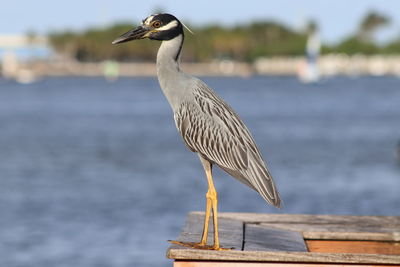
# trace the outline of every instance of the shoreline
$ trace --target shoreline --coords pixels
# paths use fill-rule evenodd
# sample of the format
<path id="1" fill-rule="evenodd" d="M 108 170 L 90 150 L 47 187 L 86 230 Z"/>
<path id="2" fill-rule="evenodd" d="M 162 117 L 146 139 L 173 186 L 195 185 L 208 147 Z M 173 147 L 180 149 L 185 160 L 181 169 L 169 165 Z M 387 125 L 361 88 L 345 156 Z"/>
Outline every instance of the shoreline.
<path id="1" fill-rule="evenodd" d="M 123 63 L 111 61 L 89 63 L 67 60 L 58 60 L 56 61 L 36 61 L 14 64 L 11 69 L 3 63 L 2 71 L 3 77 L 17 77 L 21 74 L 31 75 L 39 77 L 54 76 L 90 76 L 123 77 L 139 77 L 156 76 L 156 64 L 152 62 L 130 63 Z M 217 60 L 207 63 L 191 63 L 185 62 L 181 63 L 181 68 L 186 72 L 198 76 L 237 76 L 246 77 L 259 75 L 264 76 L 299 76 L 307 69 L 307 63 L 305 57 L 301 56 L 297 57 L 282 57 L 260 58 L 253 63 L 239 62 L 228 60 Z M 320 56 L 316 64 L 319 76 L 334 76 L 338 75 L 351 76 L 382 76 L 387 75 L 400 76 L 400 55 L 384 55 L 369 56 L 359 55 L 349 56 L 342 54 L 329 54 Z"/>

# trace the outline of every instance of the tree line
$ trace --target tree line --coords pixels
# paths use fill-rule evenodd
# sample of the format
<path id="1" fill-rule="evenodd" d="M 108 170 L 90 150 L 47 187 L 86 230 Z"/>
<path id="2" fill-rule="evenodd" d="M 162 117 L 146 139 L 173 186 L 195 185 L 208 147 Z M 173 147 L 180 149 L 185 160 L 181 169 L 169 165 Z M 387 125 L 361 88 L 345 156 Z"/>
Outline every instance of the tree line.
<path id="1" fill-rule="evenodd" d="M 203 62 L 215 59 L 230 59 L 251 62 L 260 57 L 277 56 L 295 56 L 304 54 L 308 31 L 318 29 L 317 23 L 311 21 L 306 30 L 295 30 L 281 23 L 269 21 L 258 21 L 244 25 L 229 27 L 222 27 L 218 25 L 211 25 L 200 27 L 190 27 L 196 34 L 185 33 L 185 44 L 183 50 L 183 60 L 190 62 Z M 52 46 L 57 52 L 71 58 L 81 61 L 101 61 L 106 60 L 129 61 L 154 61 L 159 43 L 149 40 L 115 46 L 111 45 L 112 40 L 132 28 L 133 23 L 120 23 L 112 26 L 100 28 L 92 28 L 82 32 L 75 32 L 67 31 L 50 33 L 49 39 Z M 359 53 L 368 55 L 377 54 L 391 54 L 400 53 L 400 38 L 383 45 L 377 44 L 373 37 L 376 31 L 390 23 L 390 19 L 384 15 L 371 10 L 361 21 L 357 31 L 337 44 L 323 44 L 321 53 L 345 53 L 350 55 Z"/>

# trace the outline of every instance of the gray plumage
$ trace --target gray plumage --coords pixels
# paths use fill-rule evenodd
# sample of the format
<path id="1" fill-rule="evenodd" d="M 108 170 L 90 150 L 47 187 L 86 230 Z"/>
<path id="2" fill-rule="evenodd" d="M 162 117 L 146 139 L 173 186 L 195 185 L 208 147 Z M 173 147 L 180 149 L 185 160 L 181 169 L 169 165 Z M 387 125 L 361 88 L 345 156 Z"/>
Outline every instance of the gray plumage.
<path id="1" fill-rule="evenodd" d="M 216 201 L 216 195 L 211 176 L 211 164 L 215 164 L 240 181 L 261 194 L 266 201 L 275 206 L 280 207 L 280 198 L 271 175 L 268 170 L 257 147 L 255 142 L 247 128 L 239 117 L 227 103 L 218 96 L 215 92 L 199 79 L 183 73 L 179 67 L 179 60 L 184 39 L 183 26 L 176 17 L 169 14 L 155 14 L 146 18 L 141 25 L 122 35 L 113 42 L 115 44 L 138 39 L 148 38 L 162 41 L 157 56 L 157 74 L 161 88 L 172 108 L 177 128 L 188 148 L 199 155 L 209 179 L 209 198 Z M 206 242 L 206 235 L 203 235 L 202 243 Z M 212 209 L 216 218 L 216 207 Z M 219 248 L 218 241 L 214 248 Z"/>
<path id="2" fill-rule="evenodd" d="M 279 207 L 280 203 L 279 195 L 272 178 L 265 164 L 253 138 L 247 128 L 239 117 L 228 104 L 203 82 L 197 78 L 193 77 L 182 72 L 179 67 L 179 62 L 174 59 L 179 52 L 184 37 L 180 35 L 173 39 L 162 42 L 157 55 L 157 72 L 160 85 L 173 110 L 176 126 L 188 148 L 210 162 L 217 165 L 241 182 L 260 193 L 263 198 L 272 205 Z"/>

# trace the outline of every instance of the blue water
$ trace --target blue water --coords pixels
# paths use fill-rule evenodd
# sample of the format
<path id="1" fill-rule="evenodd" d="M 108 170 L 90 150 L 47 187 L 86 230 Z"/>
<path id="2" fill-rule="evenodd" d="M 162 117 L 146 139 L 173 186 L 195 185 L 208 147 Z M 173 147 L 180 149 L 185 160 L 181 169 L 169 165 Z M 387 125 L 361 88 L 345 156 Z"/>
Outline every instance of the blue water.
<path id="1" fill-rule="evenodd" d="M 176 131 L 171 111 L 154 78 L 128 78 L 109 83 L 100 78 L 49 78 L 31 85 L 20 85 L 10 81 L 0 81 L 0 266 L 15 267 L 19 266 L 42 267 L 50 266 L 69 267 L 167 266 L 171 264 L 165 257 L 168 239 L 176 238 L 188 212 L 204 209 L 206 182 L 201 165 L 197 157 L 186 149 Z M 394 77 L 332 78 L 315 85 L 303 85 L 293 78 L 267 77 L 247 78 L 204 78 L 207 82 L 235 108 L 251 130 L 272 171 L 284 202 L 284 207 L 280 210 L 267 206 L 259 195 L 220 171 L 215 172 L 216 187 L 219 193 L 220 211 L 280 213 L 345 214 L 368 215 L 400 215 L 400 168 L 395 159 L 395 149 L 400 137 L 400 80 Z"/>

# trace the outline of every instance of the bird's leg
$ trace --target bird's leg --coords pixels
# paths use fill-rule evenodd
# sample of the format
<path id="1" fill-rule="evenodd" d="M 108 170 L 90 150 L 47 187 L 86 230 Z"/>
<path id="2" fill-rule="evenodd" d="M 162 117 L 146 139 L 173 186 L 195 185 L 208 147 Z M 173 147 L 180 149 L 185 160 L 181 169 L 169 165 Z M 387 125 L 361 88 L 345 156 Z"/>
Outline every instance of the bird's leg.
<path id="1" fill-rule="evenodd" d="M 208 195 L 208 193 L 207 191 L 206 198 L 206 209 L 205 213 L 203 230 L 201 242 L 198 244 L 201 246 L 205 246 L 207 243 L 208 233 L 209 225 L 209 221 L 211 210 L 212 204 L 211 200 Z"/>
<path id="2" fill-rule="evenodd" d="M 226 250 L 221 248 L 219 243 L 218 226 L 218 218 L 217 205 L 218 203 L 216 190 L 214 186 L 212 175 L 212 166 L 210 162 L 200 156 L 200 159 L 203 165 L 206 175 L 208 183 L 208 190 L 206 194 L 206 208 L 204 222 L 202 237 L 199 243 L 186 242 L 176 241 L 170 241 L 171 243 L 193 248 L 215 250 Z M 214 245 L 212 246 L 207 245 L 207 241 L 211 211 L 213 215 L 214 237 Z"/>
<path id="3" fill-rule="evenodd" d="M 207 240 L 208 229 L 210 212 L 210 208 L 211 208 L 213 216 L 214 238 L 214 244 L 213 249 L 218 250 L 220 249 L 218 232 L 217 203 L 218 202 L 217 198 L 217 194 L 216 190 L 214 186 L 212 175 L 212 165 L 207 161 L 206 163 L 202 160 L 205 170 L 207 178 L 208 184 L 208 190 L 206 194 L 207 204 L 206 208 L 205 221 L 203 232 L 203 236 L 202 240 L 200 244 Z"/>
<path id="4" fill-rule="evenodd" d="M 209 248 L 206 244 L 207 240 L 209 221 L 209 217 L 212 209 L 213 218 L 214 234 L 214 246 L 210 249 L 217 250 L 226 250 L 221 248 L 219 243 L 218 224 L 218 214 L 217 207 L 218 205 L 217 192 L 214 186 L 212 174 L 212 166 L 210 162 L 201 157 L 200 159 L 204 167 L 208 183 L 208 190 L 206 194 L 207 203 L 206 208 L 203 231 L 202 239 L 199 245 Z"/>

